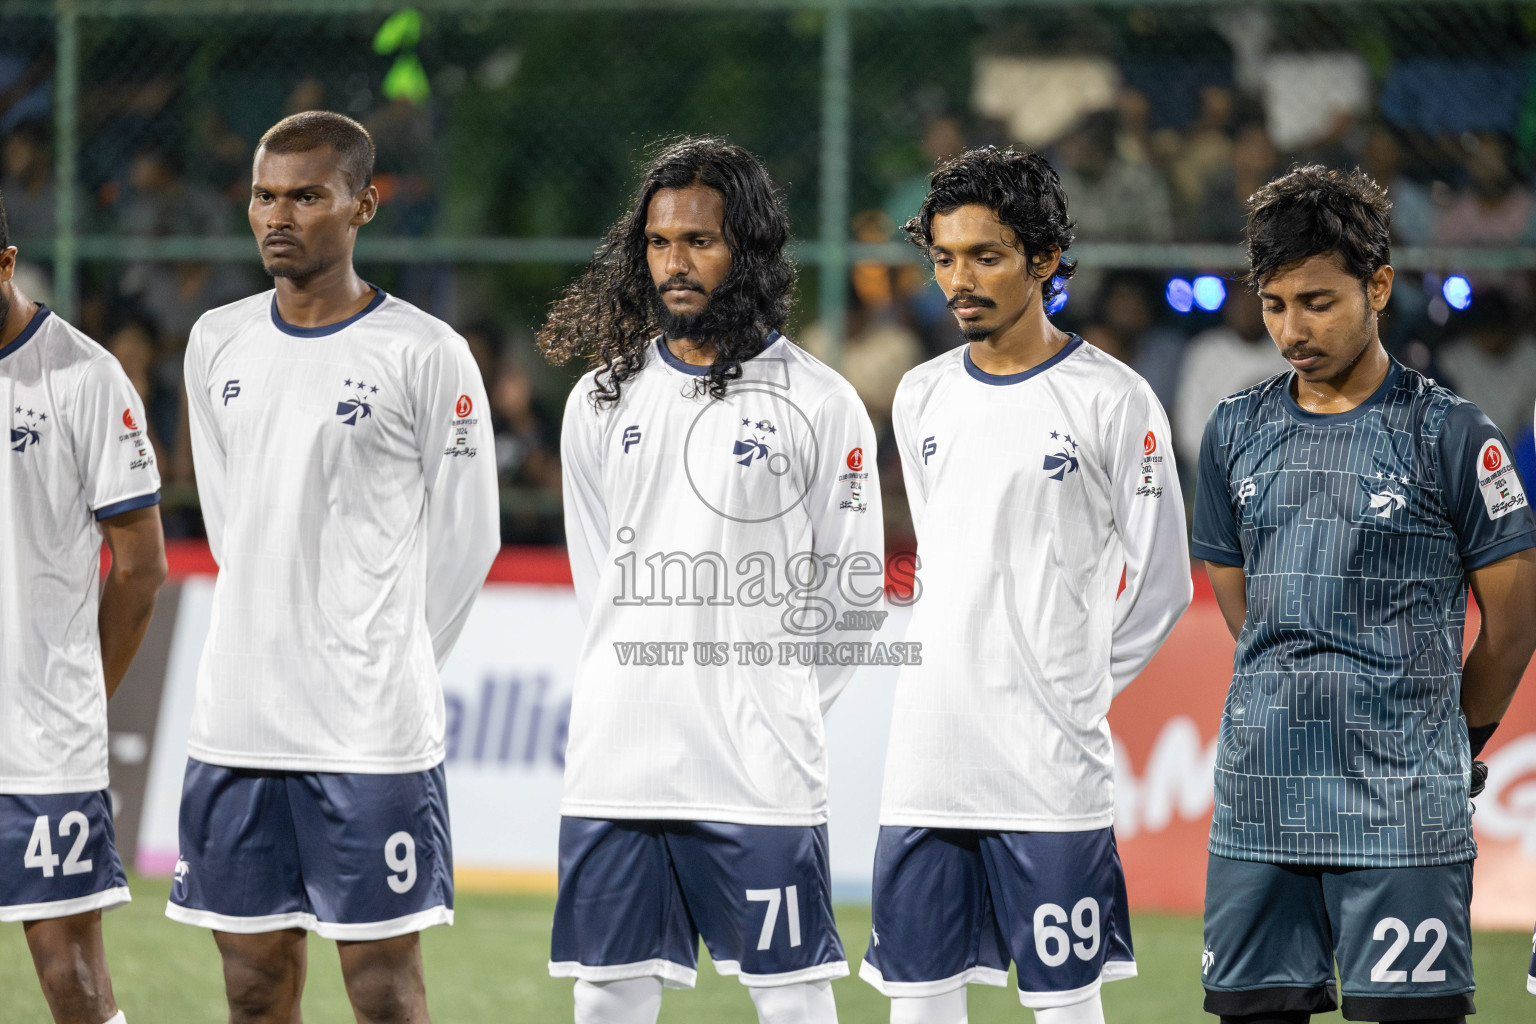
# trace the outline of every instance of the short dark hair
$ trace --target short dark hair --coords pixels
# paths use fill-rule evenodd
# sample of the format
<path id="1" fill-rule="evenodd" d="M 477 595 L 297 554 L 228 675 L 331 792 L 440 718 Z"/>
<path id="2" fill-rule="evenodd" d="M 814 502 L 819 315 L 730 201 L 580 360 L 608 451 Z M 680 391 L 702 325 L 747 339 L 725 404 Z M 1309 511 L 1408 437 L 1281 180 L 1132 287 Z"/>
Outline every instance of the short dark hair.
<path id="1" fill-rule="evenodd" d="M 344 115 L 329 111 L 306 111 L 288 116 L 270 128 L 261 138 L 258 147 L 279 154 L 302 153 L 328 146 L 337 154 L 340 167 L 354 193 L 360 191 L 371 183 L 376 155 L 376 147 L 370 134 L 362 124 Z"/>
<path id="2" fill-rule="evenodd" d="M 1074 240 L 1073 224 L 1067 213 L 1068 200 L 1057 173 L 1045 158 L 1036 153 L 985 146 L 942 160 L 930 176 L 930 190 L 918 213 L 902 229 L 908 239 L 926 253 L 932 247 L 932 222 L 935 215 L 947 214 L 967 204 L 989 207 L 1013 233 L 1030 263 L 1055 249 L 1065 253 Z M 1051 280 L 1042 287 L 1042 302 L 1047 305 L 1062 291 L 1064 281 L 1074 276 L 1077 262 L 1063 255 Z"/>
<path id="3" fill-rule="evenodd" d="M 1359 168 L 1353 170 L 1331 169 L 1317 164 L 1298 167 L 1258 189 L 1246 202 L 1248 213 L 1245 230 L 1249 268 L 1247 282 L 1256 288 L 1283 267 L 1317 255 L 1334 254 L 1347 272 L 1364 282 L 1383 266 L 1390 264 L 1390 202 L 1385 189 Z"/>

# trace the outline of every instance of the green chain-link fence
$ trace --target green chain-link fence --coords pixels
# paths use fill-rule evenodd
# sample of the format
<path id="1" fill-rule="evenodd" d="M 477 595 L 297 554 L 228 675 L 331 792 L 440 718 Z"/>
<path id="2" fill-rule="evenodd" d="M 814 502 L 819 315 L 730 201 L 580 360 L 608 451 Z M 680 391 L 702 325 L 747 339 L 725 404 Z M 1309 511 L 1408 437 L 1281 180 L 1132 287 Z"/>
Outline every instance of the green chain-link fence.
<path id="1" fill-rule="evenodd" d="M 1391 328 L 1394 351 L 1424 363 L 1461 318 L 1455 273 L 1479 296 L 1496 289 L 1513 316 L 1533 303 L 1536 216 L 1529 183 L 1536 154 L 1536 3 L 948 2 L 944 0 L 502 0 L 422 0 L 413 7 L 369 0 L 0 0 L 0 122 L 5 200 L 24 259 L 47 269 L 53 304 L 104 339 L 136 323 L 150 338 L 146 386 L 174 393 L 172 364 L 191 322 L 205 308 L 263 286 L 243 213 L 252 145 L 265 127 L 292 110 L 326 106 L 362 118 L 378 138 L 383 210 L 358 247 L 369 278 L 465 328 L 484 321 L 487 347 L 526 350 L 526 334 L 626 200 L 644 147 L 673 132 L 719 132 L 759 153 L 788 194 L 803 272 L 797 327 L 830 361 L 871 377 L 874 406 L 891 368 L 953 342 L 922 269 L 894 229 L 920 199 L 933 157 L 979 142 L 1022 143 L 1047 152 L 1069 182 L 1084 273 L 1063 316 L 1080 329 L 1115 315 L 1105 297 L 1127 280 L 1141 289 L 1160 325 L 1189 336 L 1221 319 L 1166 289 L 1170 280 L 1239 270 L 1240 198 L 1297 159 L 1364 166 L 1390 186 L 1397 206 L 1400 293 Z M 510 538 L 557 538 L 557 502 L 546 471 L 509 489 Z M 531 451 L 552 445 L 550 411 L 567 379 L 524 366 L 532 383 L 508 382 L 508 407 L 546 410 L 512 445 Z M 903 343 L 860 348 L 868 332 L 894 326 L 910 335 Z M 160 434 L 176 450 L 177 415 L 165 409 Z"/>

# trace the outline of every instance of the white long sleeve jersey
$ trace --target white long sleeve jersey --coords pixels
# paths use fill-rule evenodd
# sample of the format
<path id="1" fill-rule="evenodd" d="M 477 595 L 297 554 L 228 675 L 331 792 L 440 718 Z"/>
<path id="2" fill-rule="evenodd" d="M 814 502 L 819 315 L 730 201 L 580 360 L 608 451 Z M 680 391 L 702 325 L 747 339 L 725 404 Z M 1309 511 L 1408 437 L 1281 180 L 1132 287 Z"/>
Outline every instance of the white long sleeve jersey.
<path id="1" fill-rule="evenodd" d="M 272 291 L 205 313 L 191 333 L 185 362 L 196 478 L 212 552 L 219 565 L 209 631 L 201 658 L 188 746 L 192 758 L 219 765 L 323 772 L 404 773 L 431 768 L 444 758 L 444 703 L 438 671 L 462 628 L 499 544 L 497 488 L 487 399 L 466 342 L 440 321 L 379 290 L 367 308 L 348 320 L 318 328 L 298 328 L 281 321 Z"/>
<path id="2" fill-rule="evenodd" d="M 882 608 L 883 532 L 873 428 L 852 386 L 811 356 L 775 334 L 720 401 L 695 392 L 705 368 L 681 363 L 659 340 L 646 349 L 646 365 L 624 385 L 617 406 L 593 407 L 594 374 L 579 380 L 567 403 L 562 434 L 567 540 L 585 637 L 574 681 L 562 814 L 582 817 L 679 819 L 779 825 L 815 825 L 827 819 L 827 771 L 821 715 L 879 633 L 847 628 L 847 613 Z"/>
<path id="3" fill-rule="evenodd" d="M 907 372 L 894 399 L 894 427 L 917 536 L 919 592 L 906 638 L 922 644 L 920 664 L 903 667 L 899 678 L 882 797 L 882 825 L 1075 832 L 1110 826 L 1113 814 L 1112 741 L 1106 717 L 1112 697 L 1146 666 L 1192 598 L 1183 505 L 1164 412 L 1147 383 L 1124 365 L 1074 336 L 1060 352 L 1030 371 L 1001 377 L 980 371 L 964 345 Z"/>
<path id="4" fill-rule="evenodd" d="M 0 453 L 0 794 L 76 793 L 100 790 L 109 784 L 106 696 L 97 622 L 101 582 L 99 521 L 158 503 L 160 482 L 140 400 L 118 362 L 100 346 L 47 309 L 40 307 L 21 335 L 0 349 L 0 421 L 8 426 Z"/>

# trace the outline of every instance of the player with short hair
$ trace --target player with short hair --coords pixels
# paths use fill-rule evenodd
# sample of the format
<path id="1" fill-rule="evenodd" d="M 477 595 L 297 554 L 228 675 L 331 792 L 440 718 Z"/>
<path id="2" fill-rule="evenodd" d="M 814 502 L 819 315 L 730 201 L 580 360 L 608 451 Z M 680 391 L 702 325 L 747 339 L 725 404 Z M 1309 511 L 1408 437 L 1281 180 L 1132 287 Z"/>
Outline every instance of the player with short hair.
<path id="1" fill-rule="evenodd" d="M 896 394 L 893 422 L 916 533 L 923 587 L 906 638 L 922 644 L 921 663 L 901 669 L 886 764 L 874 874 L 872 936 L 860 975 L 892 999 L 892 1024 L 964 1024 L 967 983 L 1006 985 L 1010 959 L 1018 966 L 1019 996 L 1041 1024 L 1102 1023 L 1101 982 L 1134 976 L 1126 891 L 1113 831 L 1113 746 L 1106 717 L 1112 698 L 1148 664 L 1192 598 L 1183 508 L 1166 415 L 1147 383 L 1124 364 L 1050 323 L 1046 309 L 1076 269 L 1064 253 L 1074 239 L 1064 190 L 1054 169 L 1041 156 L 985 147 L 943 161 L 931 175 L 929 196 L 904 231 L 928 258 L 967 343 L 907 372 Z"/>
<path id="2" fill-rule="evenodd" d="M 418 931 L 452 921 L 452 860 L 444 778 L 445 710 L 440 675 L 499 546 L 497 484 L 485 392 L 467 343 L 444 323 L 360 279 L 351 262 L 357 232 L 377 211 L 373 143 L 363 126 L 340 114 L 312 111 L 287 117 L 265 133 L 255 154 L 249 220 L 275 289 L 208 312 L 192 330 L 185 361 L 193 453 L 209 543 L 220 569 L 198 677 L 180 816 L 180 854 L 167 916 L 214 930 L 235 1023 L 297 1020 L 306 966 L 306 931 L 338 940 L 343 975 L 355 1014 L 374 1023 L 428 1020 Z"/>
<path id="3" fill-rule="evenodd" d="M 1262 300 L 1265 323 L 1289 370 L 1222 401 L 1207 422 L 1201 447 L 1193 551 L 1205 560 L 1218 603 L 1238 646 L 1219 734 L 1205 908 L 1204 1007 L 1227 1024 L 1298 1024 L 1337 1005 L 1333 969 L 1337 960 L 1346 1020 L 1460 1022 L 1474 1010 L 1469 914 L 1474 848 L 1469 793 L 1471 763 L 1505 711 L 1536 644 L 1536 523 L 1500 432 L 1477 407 L 1393 359 L 1381 345 L 1377 324 L 1393 285 L 1387 192 L 1364 173 L 1300 167 L 1260 188 L 1248 201 L 1249 280 Z M 1463 665 L 1463 629 L 1469 583 L 1484 618 Z"/>
<path id="4" fill-rule="evenodd" d="M 140 399 L 119 363 L 102 347 L 20 290 L 14 278 L 18 257 L 0 204 L 0 411 L 8 427 L 0 457 L 0 921 L 24 921 L 25 936 L 55 1024 L 123 1024 L 125 1017 L 115 1003 L 102 937 L 101 912 L 131 899 L 115 844 L 108 772 L 107 703 L 124 678 L 149 624 L 167 570 L 158 504 L 160 481 Z M 113 557 L 103 584 L 99 559 L 103 537 Z"/>
<path id="5" fill-rule="evenodd" d="M 881 657 L 845 616 L 882 603 L 883 537 L 873 427 L 850 384 L 781 335 L 796 278 L 784 252 L 790 225 L 779 194 L 755 156 L 720 139 L 685 139 L 659 153 L 647 169 L 631 212 L 614 225 L 590 266 L 555 306 L 538 342 L 555 362 L 581 356 L 595 364 L 570 393 L 561 436 L 567 540 L 585 637 L 574 683 L 560 832 L 560 875 L 549 972 L 574 978 L 577 1024 L 649 1024 L 657 1019 L 663 987 L 693 987 L 700 935 L 719 969 L 747 984 L 761 1021 L 777 1024 L 832 1024 L 837 1018 L 829 979 L 848 974 L 830 903 L 827 833 L 827 772 L 822 717 L 857 662 Z"/>

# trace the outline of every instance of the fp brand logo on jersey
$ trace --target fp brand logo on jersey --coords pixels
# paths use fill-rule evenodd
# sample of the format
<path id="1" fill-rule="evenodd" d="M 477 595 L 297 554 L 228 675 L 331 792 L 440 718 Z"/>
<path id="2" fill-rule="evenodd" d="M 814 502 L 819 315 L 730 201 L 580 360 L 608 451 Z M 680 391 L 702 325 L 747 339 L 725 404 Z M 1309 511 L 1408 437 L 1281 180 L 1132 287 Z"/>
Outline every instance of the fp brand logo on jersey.
<path id="1" fill-rule="evenodd" d="M 921 452 L 923 457 L 924 465 L 927 465 L 929 457 L 936 453 L 937 447 L 934 435 L 923 440 Z"/>
<path id="2" fill-rule="evenodd" d="M 239 396 L 241 392 L 239 379 L 233 379 L 226 382 L 222 392 L 223 403 L 226 407 L 231 399 Z"/>
<path id="3" fill-rule="evenodd" d="M 1058 451 L 1045 455 L 1043 468 L 1052 480 L 1061 481 L 1068 474 L 1079 470 L 1079 461 L 1075 453 L 1079 446 L 1069 435 L 1056 431 L 1051 431 L 1050 437 Z"/>
<path id="4" fill-rule="evenodd" d="M 337 404 L 336 415 L 342 418 L 343 423 L 350 426 L 372 415 L 372 408 L 365 396 L 377 394 L 380 389 L 375 385 L 367 385 L 362 379 L 355 382 L 349 378 L 344 381 L 344 387 L 353 389 L 353 394 Z"/>
<path id="5" fill-rule="evenodd" d="M 630 425 L 624 429 L 621 441 L 624 454 L 628 454 L 631 447 L 637 444 L 641 441 L 642 435 L 638 425 Z"/>
<path id="6" fill-rule="evenodd" d="M 857 472 L 862 470 L 862 448 L 857 447 L 850 450 L 846 458 L 846 463 L 849 470 Z"/>
<path id="7" fill-rule="evenodd" d="M 1256 484 L 1251 476 L 1240 481 L 1237 492 L 1238 504 L 1245 507 L 1250 499 L 1256 494 Z"/>

